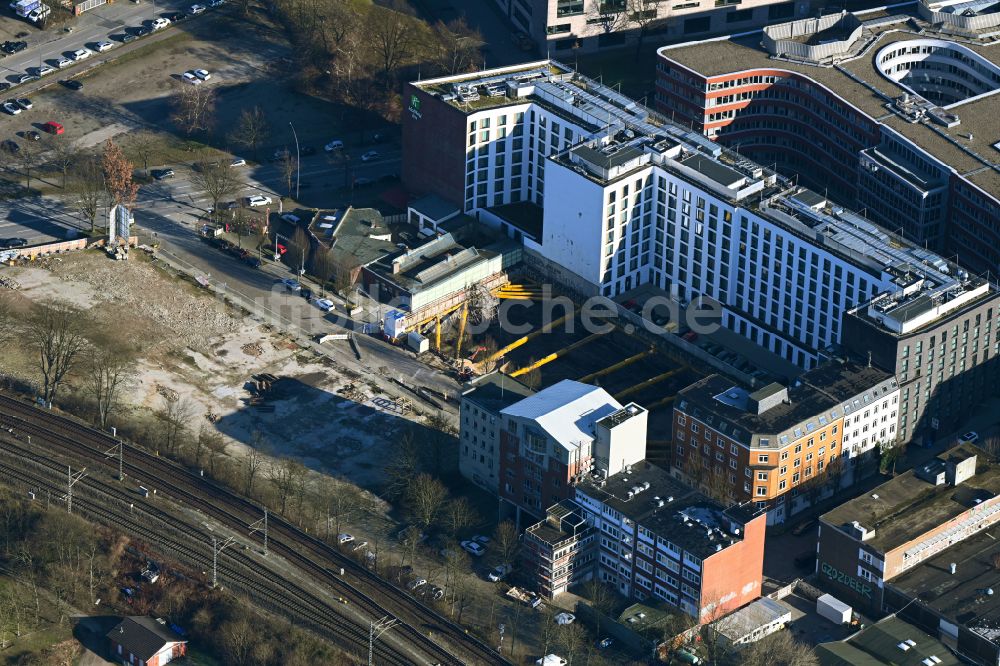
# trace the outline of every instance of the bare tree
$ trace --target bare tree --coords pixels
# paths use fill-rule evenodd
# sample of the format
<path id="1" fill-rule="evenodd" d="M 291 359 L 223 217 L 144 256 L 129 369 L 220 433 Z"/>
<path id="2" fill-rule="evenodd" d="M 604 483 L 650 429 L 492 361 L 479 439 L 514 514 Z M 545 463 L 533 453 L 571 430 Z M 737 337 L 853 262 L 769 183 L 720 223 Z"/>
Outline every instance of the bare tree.
<path id="1" fill-rule="evenodd" d="M 493 539 L 502 565 L 511 566 L 515 560 L 520 546 L 519 534 L 517 528 L 513 522 L 506 520 L 498 524 Z"/>
<path id="2" fill-rule="evenodd" d="M 805 644 L 796 641 L 791 632 L 787 630 L 782 630 L 746 645 L 740 653 L 740 658 L 742 666 L 817 666 L 819 662 L 814 652 Z"/>
<path id="3" fill-rule="evenodd" d="M 258 105 L 242 111 L 237 121 L 235 128 L 230 135 L 230 140 L 237 145 L 248 148 L 252 151 L 253 159 L 257 162 L 258 156 L 258 150 L 261 144 L 266 141 L 270 134 L 270 125 L 262 108 Z"/>
<path id="4" fill-rule="evenodd" d="M 167 453 L 172 456 L 176 455 L 183 441 L 187 439 L 190 432 L 190 422 L 195 412 L 194 406 L 188 398 L 172 396 L 163 396 L 164 405 L 156 414 L 161 426 L 160 433 L 160 442 Z"/>
<path id="5" fill-rule="evenodd" d="M 478 523 L 479 517 L 476 511 L 466 497 L 459 497 L 448 502 L 444 509 L 444 525 L 447 532 L 453 538 L 457 537 L 461 531 Z"/>
<path id="6" fill-rule="evenodd" d="M 235 169 L 223 163 L 217 161 L 201 162 L 193 172 L 191 179 L 192 183 L 212 201 L 212 219 L 218 219 L 220 202 L 224 199 L 236 195 L 242 187 L 242 182 Z"/>
<path id="7" fill-rule="evenodd" d="M 50 163 L 61 174 L 62 182 L 62 189 L 66 190 L 68 183 L 68 179 L 71 168 L 80 160 L 81 156 L 79 151 L 74 144 L 64 141 L 57 141 L 54 146 L 51 152 Z"/>
<path id="8" fill-rule="evenodd" d="M 413 516 L 416 523 L 425 530 L 436 521 L 447 497 L 447 490 L 440 481 L 426 473 L 422 473 L 413 479 L 407 490 L 406 497 L 406 505 L 409 511 Z"/>
<path id="9" fill-rule="evenodd" d="M 305 230 L 301 226 L 297 226 L 288 245 L 288 250 L 285 256 L 286 263 L 297 270 L 301 270 L 304 266 L 310 250 L 310 240 Z"/>
<path id="10" fill-rule="evenodd" d="M 0 344 L 5 343 L 13 338 L 15 334 L 15 319 L 13 311 L 12 297 L 7 290 L 0 292 Z"/>
<path id="11" fill-rule="evenodd" d="M 651 26 L 655 23 L 665 20 L 666 16 L 660 16 L 660 8 L 667 6 L 664 0 L 626 0 L 628 19 L 637 28 L 636 59 L 639 58 L 642 46 Z"/>
<path id="12" fill-rule="evenodd" d="M 186 135 L 190 136 L 200 131 L 208 131 L 214 123 L 215 101 L 215 93 L 213 88 L 201 85 L 189 85 L 182 88 L 174 97 L 172 103 L 173 112 L 171 118 L 181 131 Z"/>
<path id="13" fill-rule="evenodd" d="M 43 380 L 43 398 L 47 404 L 52 401 L 67 374 L 74 368 L 80 354 L 87 344 L 84 335 L 83 315 L 76 309 L 66 304 L 57 303 L 52 305 L 40 304 L 34 308 L 24 322 L 25 334 L 29 345 L 36 353 Z"/>
<path id="14" fill-rule="evenodd" d="M 247 450 L 244 459 L 244 494 L 248 496 L 252 496 L 255 482 L 258 474 L 264 463 L 264 458 L 263 453 L 259 450 L 265 442 L 263 434 L 256 430 L 253 436 L 253 440 Z"/>
<path id="15" fill-rule="evenodd" d="M 618 31 L 626 27 L 628 23 L 628 16 L 625 5 L 621 0 L 617 2 L 604 0 L 597 0 L 589 4 L 587 24 L 595 27 L 600 32 L 606 34 Z"/>
<path id="16" fill-rule="evenodd" d="M 150 157 L 154 148 L 158 145 L 159 139 L 152 132 L 145 130 L 141 130 L 129 135 L 128 140 L 128 147 L 142 163 L 144 176 L 149 177 L 149 165 Z"/>
<path id="17" fill-rule="evenodd" d="M 298 162 L 297 157 L 291 153 L 287 148 L 282 152 L 278 162 L 278 167 L 286 186 L 287 197 L 292 198 L 295 193 L 293 186 Z"/>
<path id="18" fill-rule="evenodd" d="M 401 0 L 392 0 L 387 7 L 374 5 L 367 11 L 365 32 L 369 37 L 369 47 L 376 62 L 383 80 L 388 80 L 396 73 L 400 66 L 413 55 L 420 37 L 418 33 L 418 23 L 408 13 L 410 8 Z"/>
<path id="19" fill-rule="evenodd" d="M 328 528 L 332 521 L 335 531 L 339 534 L 342 530 L 344 522 L 367 507 L 368 501 L 363 491 L 353 484 L 335 479 L 325 478 L 319 487 L 320 500 L 325 514 L 324 519 L 327 523 Z"/>
<path id="20" fill-rule="evenodd" d="M 572 665 L 581 652 L 586 648 L 587 642 L 586 632 L 579 623 L 570 623 L 572 624 L 559 625 L 557 631 L 556 639 L 565 655 L 568 665 Z"/>
<path id="21" fill-rule="evenodd" d="M 306 468 L 302 463 L 289 458 L 285 458 L 272 463 L 268 469 L 268 479 L 274 487 L 278 496 L 280 514 L 286 514 L 289 499 L 299 496 L 304 483 Z"/>
<path id="22" fill-rule="evenodd" d="M 397 441 L 385 469 L 386 482 L 384 492 L 389 499 L 394 501 L 404 497 L 410 485 L 420 472 L 422 463 L 422 451 L 416 441 L 413 431 L 407 429 Z"/>
<path id="23" fill-rule="evenodd" d="M 105 191 L 103 171 L 98 161 L 91 157 L 79 160 L 71 169 L 71 183 L 77 197 L 73 200 L 73 207 L 81 213 L 90 223 L 91 234 L 96 230 L 96 220 Z"/>
<path id="24" fill-rule="evenodd" d="M 227 445 L 223 437 L 218 433 L 214 431 L 208 431 L 203 439 L 200 432 L 199 440 L 206 450 L 208 457 L 210 475 L 215 476 L 217 461 L 226 453 Z"/>
<path id="25" fill-rule="evenodd" d="M 439 22 L 434 29 L 440 45 L 440 53 L 437 60 L 442 70 L 450 74 L 456 74 L 468 71 L 481 64 L 481 48 L 483 44 L 483 39 L 479 31 L 469 27 L 464 17 L 460 17 L 445 24 Z"/>
<path id="26" fill-rule="evenodd" d="M 118 406 L 121 392 L 128 386 L 134 377 L 135 351 L 124 345 L 120 345 L 106 336 L 94 341 L 87 358 L 87 376 L 97 412 L 97 421 L 101 428 L 106 428 L 109 417 L 114 410 Z"/>

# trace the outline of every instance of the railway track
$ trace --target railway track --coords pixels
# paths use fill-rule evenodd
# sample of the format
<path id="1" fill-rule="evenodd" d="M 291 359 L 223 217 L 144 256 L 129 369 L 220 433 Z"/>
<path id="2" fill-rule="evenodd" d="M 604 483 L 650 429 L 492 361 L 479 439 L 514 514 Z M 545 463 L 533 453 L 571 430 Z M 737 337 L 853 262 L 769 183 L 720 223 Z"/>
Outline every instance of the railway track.
<path id="1" fill-rule="evenodd" d="M 273 576 L 248 554 L 239 549 L 220 553 L 217 572 L 226 584 L 253 599 L 254 603 L 267 610 L 292 617 L 305 627 L 358 655 L 366 654 L 368 644 L 368 629 L 342 616 L 336 602 L 327 601 L 296 583 Z M 75 512 L 99 523 L 119 528 L 176 557 L 187 565 L 210 571 L 212 566 L 212 545 L 208 539 L 202 541 L 192 540 L 191 532 L 179 530 L 177 517 L 152 506 L 140 506 L 138 510 L 130 509 L 134 498 L 117 486 L 88 477 L 74 493 L 73 506 Z M 14 456 L 19 459 L 17 464 L 0 459 L 0 471 L 6 483 L 21 486 L 24 490 L 37 493 L 43 490 L 59 498 L 65 494 L 65 488 L 55 480 L 65 473 L 61 465 L 4 441 L 0 446 L 0 458 Z M 411 659 L 400 655 L 388 645 L 376 642 L 373 647 L 377 663 L 405 666 L 413 663 Z M 25 460 L 35 464 L 35 470 L 23 470 Z"/>
<path id="2" fill-rule="evenodd" d="M 507 660 L 482 641 L 331 546 L 302 532 L 279 516 L 269 518 L 269 540 L 271 549 L 304 572 L 333 588 L 340 595 L 375 619 L 389 615 L 401 622 L 394 631 L 429 655 L 437 655 L 440 663 L 509 664 Z M 244 532 L 262 517 L 262 507 L 173 462 L 129 445 L 122 470 L 138 483 L 153 488 L 218 520 L 235 531 Z M 89 466 L 112 471 L 111 476 L 117 476 L 117 461 L 109 460 L 105 452 L 119 443 L 118 439 L 68 418 L 56 415 L 7 395 L 0 394 L 0 424 L 31 438 L 31 446 L 54 450 Z M 345 571 L 343 576 L 335 574 L 341 567 Z"/>

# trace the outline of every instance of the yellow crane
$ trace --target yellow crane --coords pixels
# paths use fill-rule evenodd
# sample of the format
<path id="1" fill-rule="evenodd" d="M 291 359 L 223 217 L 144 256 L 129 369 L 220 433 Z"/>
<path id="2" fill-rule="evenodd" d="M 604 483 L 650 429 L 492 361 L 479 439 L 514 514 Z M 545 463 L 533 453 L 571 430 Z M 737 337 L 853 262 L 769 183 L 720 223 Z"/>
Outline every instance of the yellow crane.
<path id="1" fill-rule="evenodd" d="M 462 342 L 465 332 L 468 316 L 468 305 L 467 302 L 463 304 L 460 321 L 458 336 L 456 342 L 455 359 L 460 360 L 461 358 L 461 348 Z"/>

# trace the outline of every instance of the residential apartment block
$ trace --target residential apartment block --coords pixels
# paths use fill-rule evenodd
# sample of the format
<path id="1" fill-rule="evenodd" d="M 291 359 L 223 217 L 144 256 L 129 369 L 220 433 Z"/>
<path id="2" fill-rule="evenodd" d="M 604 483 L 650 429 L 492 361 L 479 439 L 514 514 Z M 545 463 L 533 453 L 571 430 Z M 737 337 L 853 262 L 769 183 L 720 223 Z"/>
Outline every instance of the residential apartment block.
<path id="1" fill-rule="evenodd" d="M 536 518 L 545 515 L 546 508 L 573 496 L 573 485 L 597 464 L 612 474 L 645 457 L 647 411 L 634 403 L 623 406 L 601 388 L 569 380 L 565 380 L 501 409 L 499 498 L 517 509 L 518 519 L 524 510 Z"/>
<path id="2" fill-rule="evenodd" d="M 817 560 L 818 584 L 863 611 L 873 613 L 892 612 L 932 635 L 971 663 L 996 664 L 1000 658 L 1000 606 L 992 592 L 1000 583 L 996 563 L 997 541 L 1000 533 L 1000 469 L 995 460 L 972 444 L 962 444 L 821 516 Z"/>
<path id="3" fill-rule="evenodd" d="M 996 121 L 997 92 L 1000 88 L 1000 48 L 994 38 L 1000 19 L 995 2 L 921 1 L 907 7 L 894 7 L 892 15 L 840 13 L 768 26 L 761 33 L 728 39 L 663 47 L 659 51 L 656 109 L 763 164 L 776 164 L 779 171 L 798 174 L 802 183 L 824 190 L 838 203 L 864 211 L 867 218 L 901 233 L 915 244 L 952 256 L 974 272 L 997 271 L 1000 266 L 1000 176 L 993 146 L 1000 141 L 1000 125 Z"/>
<path id="4" fill-rule="evenodd" d="M 679 392 L 674 409 L 674 473 L 734 502 L 754 502 L 758 510 L 768 510 L 768 524 L 777 524 L 810 505 L 819 496 L 877 472 L 878 445 L 891 446 L 897 441 L 899 388 L 895 377 L 877 368 L 837 360 L 801 375 L 794 386 L 769 385 L 754 391 L 716 374 L 708 377 Z M 837 479 L 826 477 L 832 466 Z"/>
<path id="5" fill-rule="evenodd" d="M 750 28 L 767 22 L 807 15 L 812 7 L 810 2 L 790 2 L 786 0 L 693 0 L 685 2 L 646 2 L 644 8 L 645 16 L 637 18 L 637 0 L 493 0 L 514 28 L 531 36 L 543 52 L 561 55 L 575 51 L 588 52 L 603 48 L 619 47 L 636 41 L 641 27 L 646 23 L 646 39 L 664 41 L 688 36 L 692 38 Z"/>
<path id="6" fill-rule="evenodd" d="M 656 597 L 703 621 L 714 619 L 760 597 L 766 517 L 748 504 L 726 508 L 686 486 L 665 471 L 643 460 L 605 478 L 601 467 L 576 485 L 574 497 L 551 508 L 547 519 L 527 530 L 524 537 L 526 560 L 542 591 L 554 597 L 570 584 L 594 578 L 609 584 L 626 597 L 641 600 Z"/>
<path id="7" fill-rule="evenodd" d="M 516 380 L 496 372 L 473 379 L 467 385 L 461 396 L 459 438 L 459 471 L 466 478 L 485 490 L 495 495 L 499 495 L 501 411 L 533 393 L 530 389 Z"/>

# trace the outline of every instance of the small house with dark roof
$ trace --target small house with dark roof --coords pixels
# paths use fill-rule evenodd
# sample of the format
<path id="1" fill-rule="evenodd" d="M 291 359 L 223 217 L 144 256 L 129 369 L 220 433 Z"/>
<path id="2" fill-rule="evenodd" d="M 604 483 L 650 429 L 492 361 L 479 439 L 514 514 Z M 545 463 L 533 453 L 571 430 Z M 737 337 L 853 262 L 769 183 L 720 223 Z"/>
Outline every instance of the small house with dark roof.
<path id="1" fill-rule="evenodd" d="M 132 616 L 125 618 L 107 634 L 110 658 L 113 662 L 135 666 L 162 666 L 186 655 L 186 641 L 169 626 L 164 619 L 141 616 Z"/>

